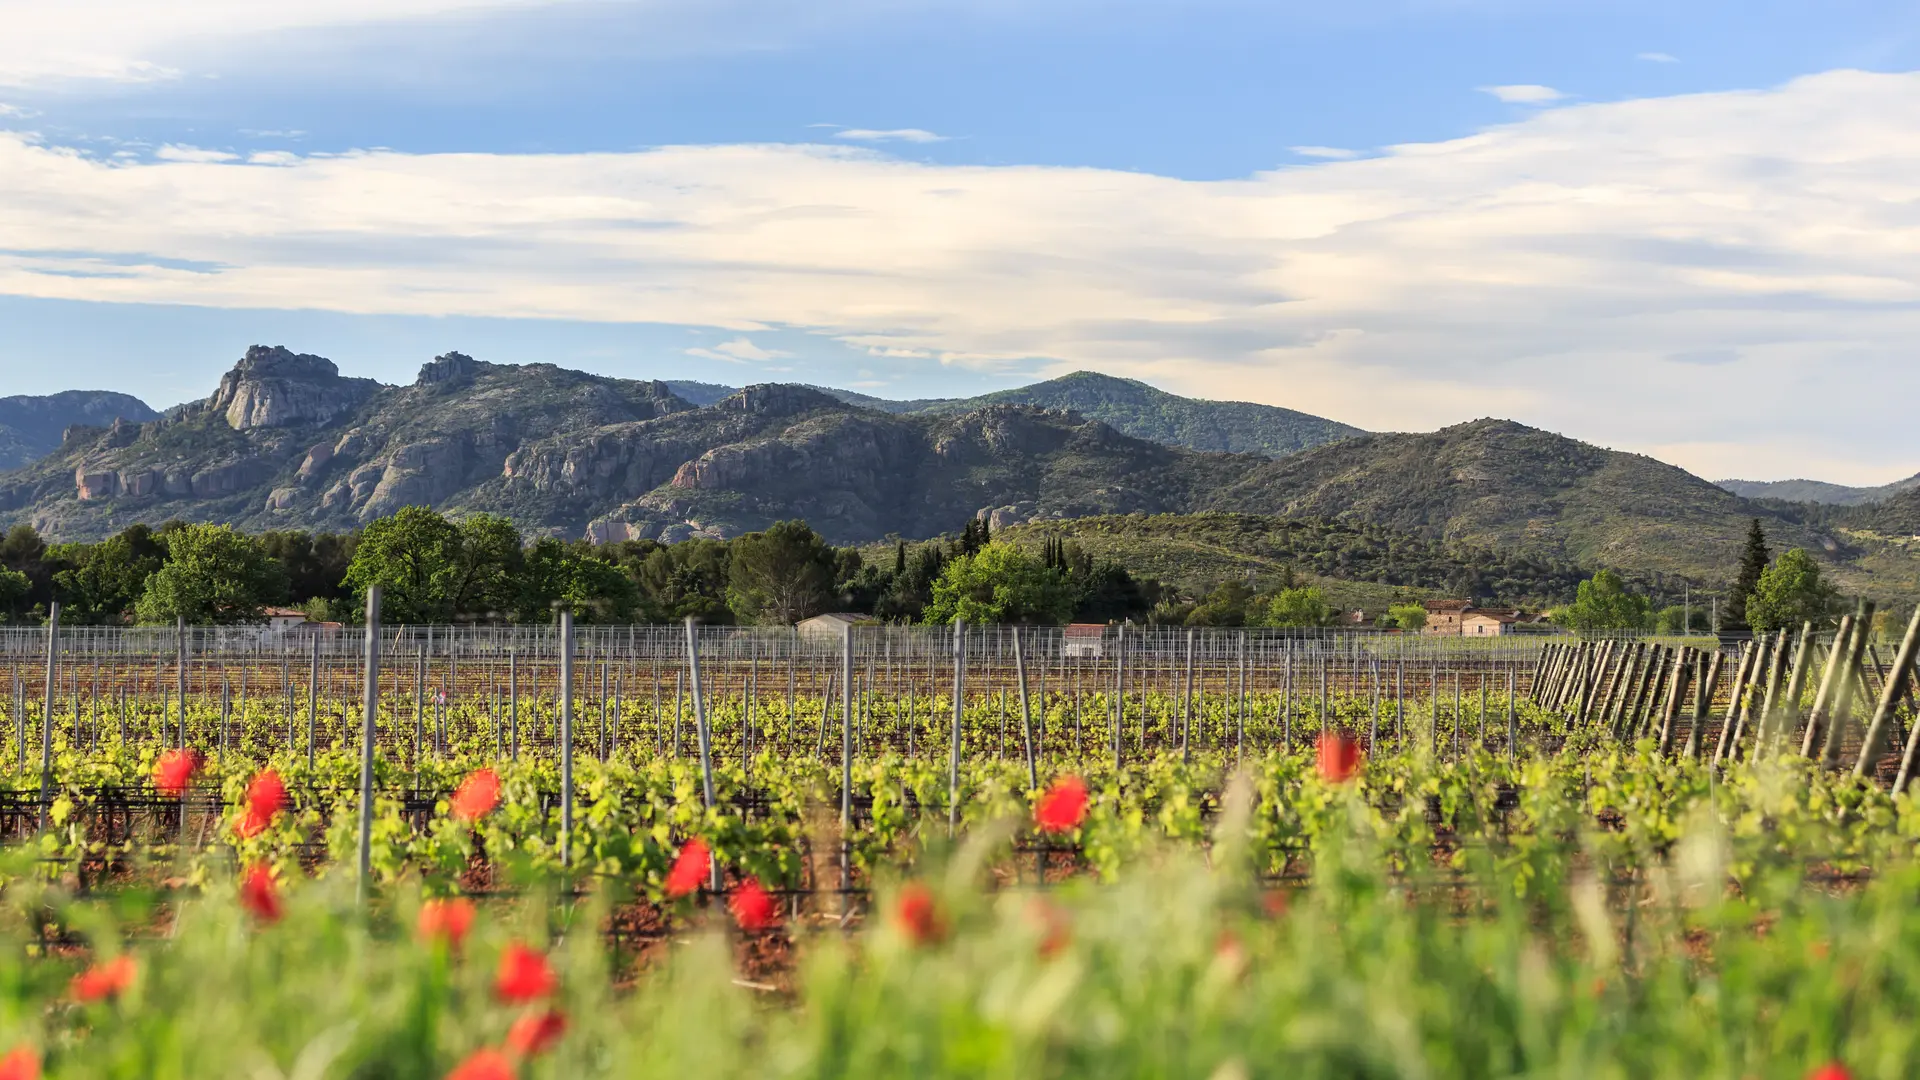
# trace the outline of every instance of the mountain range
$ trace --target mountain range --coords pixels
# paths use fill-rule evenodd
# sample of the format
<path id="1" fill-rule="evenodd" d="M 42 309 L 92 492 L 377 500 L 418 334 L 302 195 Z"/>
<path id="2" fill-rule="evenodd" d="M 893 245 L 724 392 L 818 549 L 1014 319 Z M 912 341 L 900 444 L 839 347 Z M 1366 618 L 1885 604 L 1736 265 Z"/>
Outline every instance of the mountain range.
<path id="1" fill-rule="evenodd" d="M 118 419 L 139 423 L 156 419 L 159 414 L 139 399 L 125 394 L 107 391 L 68 391 L 46 396 L 15 396 L 0 398 L 0 471 L 19 468 L 59 449 L 65 429 L 79 425 L 107 425 Z"/>
<path id="2" fill-rule="evenodd" d="M 1816 480 L 1798 479 L 1771 481 L 1721 480 L 1716 485 L 1737 495 L 1751 499 L 1769 499 L 1839 506 L 1859 506 L 1883 502 L 1894 495 L 1920 487 L 1920 474 L 1888 484 L 1874 487 L 1853 487 Z"/>
<path id="3" fill-rule="evenodd" d="M 152 416 L 70 427 L 52 453 L 0 477 L 0 523 L 29 522 L 52 539 L 95 539 L 138 521 L 213 520 L 249 529 L 351 529 L 407 505 L 508 515 L 531 533 L 600 539 L 727 537 L 783 519 L 804 518 L 837 544 L 943 535 L 975 517 L 1063 536 L 1117 516 L 1238 515 L 1234 529 L 1209 532 L 1225 545 L 1288 521 L 1377 530 L 1459 550 L 1498 551 L 1501 565 L 1603 566 L 1706 584 L 1728 578 L 1750 518 L 1761 519 L 1776 547 L 1803 546 L 1823 558 L 1846 589 L 1906 596 L 1920 577 L 1920 554 L 1909 552 L 1897 498 L 1881 507 L 1884 528 L 1848 517 L 1857 511 L 1752 501 L 1652 458 L 1606 450 L 1506 420 L 1485 419 L 1423 434 L 1371 434 L 1286 409 L 1179 398 L 1136 382 L 1083 373 L 977 399 L 893 402 L 795 384 L 725 385 L 622 380 L 544 365 L 495 365 L 453 352 L 431 360 L 406 387 L 342 377 L 329 359 L 256 345 L 207 398 Z M 1436 566 L 1471 561 L 1458 555 L 1421 557 Z"/>

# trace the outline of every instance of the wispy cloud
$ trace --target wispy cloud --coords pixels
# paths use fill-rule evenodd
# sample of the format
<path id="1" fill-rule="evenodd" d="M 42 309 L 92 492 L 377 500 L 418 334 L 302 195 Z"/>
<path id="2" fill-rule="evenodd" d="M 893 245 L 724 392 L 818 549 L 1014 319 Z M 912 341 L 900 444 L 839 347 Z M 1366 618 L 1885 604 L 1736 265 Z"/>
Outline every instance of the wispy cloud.
<path id="1" fill-rule="evenodd" d="M 1551 87 L 1534 84 L 1517 84 L 1511 85 L 1482 86 L 1478 88 L 1481 92 L 1489 94 L 1503 102 L 1515 104 L 1545 104 L 1565 99 L 1567 95 Z"/>
<path id="2" fill-rule="evenodd" d="M 712 348 L 697 347 L 686 350 L 687 354 L 701 358 L 733 363 L 763 363 L 772 360 L 790 358 L 793 354 L 787 351 L 764 349 L 745 337 L 739 337 L 717 345 Z"/>
<path id="3" fill-rule="evenodd" d="M 1095 367 L 1207 396 L 1275 401 L 1375 428 L 1411 428 L 1502 414 L 1618 445 L 1652 448 L 1688 432 L 1681 462 L 1713 476 L 1750 472 L 1731 457 L 1846 444 L 1910 458 L 1903 404 L 1920 397 L 1920 366 L 1904 363 L 1906 344 L 1920 336 L 1920 245 L 1907 242 L 1920 218 L 1920 76 L 1835 71 L 1770 90 L 1570 106 L 1540 111 L 1465 138 L 1215 182 L 1091 168 L 943 166 L 814 145 L 683 146 L 628 153 L 531 155 L 359 153 L 283 158 L 279 169 L 205 158 L 107 163 L 20 134 L 0 134 L 0 294 L 109 302 L 677 324 L 722 330 L 707 359 L 760 364 L 759 327 L 797 326 L 900 361 L 1013 370 Z M 1726 353 L 1738 353 L 1740 380 L 1727 380 Z"/>
<path id="4" fill-rule="evenodd" d="M 1665 64 L 1679 63 L 1678 57 L 1662 52 L 1641 52 L 1635 57 L 1642 61 Z"/>
<path id="5" fill-rule="evenodd" d="M 162 161 L 192 163 L 219 163 L 239 160 L 239 155 L 228 152 L 183 145 L 167 144 L 155 151 L 154 156 Z"/>
<path id="6" fill-rule="evenodd" d="M 1329 160 L 1351 160 L 1362 156 L 1359 151 L 1335 147 L 1306 145 L 1289 147 L 1290 152 L 1299 156 Z"/>
<path id="7" fill-rule="evenodd" d="M 884 130 L 855 128 L 841 130 L 835 133 L 835 138 L 869 142 L 888 142 L 933 143 L 947 141 L 950 137 L 941 135 L 921 129 L 913 128 Z"/>
<path id="8" fill-rule="evenodd" d="M 183 71 L 170 60 L 173 53 L 262 33 L 395 21 L 450 14 L 547 5 L 569 0 L 274 0 L 270 4 L 246 0 L 60 0 L 0 0 L 0 87 L 78 80 L 102 80 L 126 83 L 152 82 L 179 78 Z"/>

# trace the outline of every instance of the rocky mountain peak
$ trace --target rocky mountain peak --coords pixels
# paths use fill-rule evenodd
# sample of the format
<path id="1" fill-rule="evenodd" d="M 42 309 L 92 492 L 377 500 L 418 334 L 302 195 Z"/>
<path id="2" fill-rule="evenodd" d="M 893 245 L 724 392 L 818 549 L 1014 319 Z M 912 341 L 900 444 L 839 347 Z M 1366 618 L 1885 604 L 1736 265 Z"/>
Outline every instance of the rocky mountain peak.
<path id="1" fill-rule="evenodd" d="M 825 408 L 842 409 L 846 407 L 839 399 L 802 385 L 774 383 L 748 386 L 717 402 L 714 407 L 723 411 L 772 416 L 789 416 Z"/>
<path id="2" fill-rule="evenodd" d="M 449 383 L 468 378 L 496 366 L 475 359 L 456 350 L 439 356 L 422 366 L 415 385 L 422 386 Z"/>
<path id="3" fill-rule="evenodd" d="M 326 422 L 358 406 L 380 388 L 374 380 L 342 378 L 332 360 L 312 354 L 296 354 L 282 346 L 255 346 L 222 378 L 218 390 L 208 402 L 210 411 L 223 415 L 230 427 L 236 430 Z"/>

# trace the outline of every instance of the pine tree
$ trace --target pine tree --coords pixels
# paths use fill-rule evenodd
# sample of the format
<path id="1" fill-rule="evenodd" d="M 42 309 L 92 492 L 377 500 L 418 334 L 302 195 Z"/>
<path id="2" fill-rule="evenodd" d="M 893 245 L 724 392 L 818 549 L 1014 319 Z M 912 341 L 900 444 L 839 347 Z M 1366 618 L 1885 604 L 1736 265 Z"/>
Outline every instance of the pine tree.
<path id="1" fill-rule="evenodd" d="M 1726 624 L 1729 629 L 1748 629 L 1747 601 L 1771 561 L 1771 555 L 1759 518 L 1753 518 L 1751 522 L 1738 573 L 1734 582 L 1728 604 Z"/>

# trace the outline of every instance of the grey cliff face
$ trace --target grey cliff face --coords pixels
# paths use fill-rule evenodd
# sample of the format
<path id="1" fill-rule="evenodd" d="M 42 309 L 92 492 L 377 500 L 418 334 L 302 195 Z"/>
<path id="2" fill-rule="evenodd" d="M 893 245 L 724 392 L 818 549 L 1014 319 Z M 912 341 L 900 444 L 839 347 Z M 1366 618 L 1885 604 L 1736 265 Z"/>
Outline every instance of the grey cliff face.
<path id="1" fill-rule="evenodd" d="M 316 355 L 293 353 L 282 346 L 252 346 L 238 364 L 225 375 L 207 407 L 224 417 L 235 431 L 325 423 L 360 406 L 380 388 L 373 380 L 341 378 L 334 362 Z"/>

